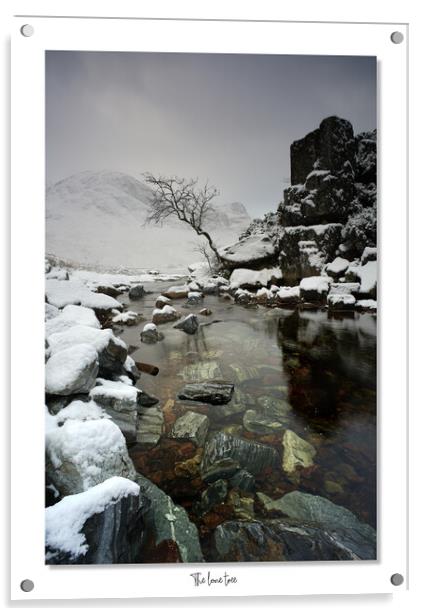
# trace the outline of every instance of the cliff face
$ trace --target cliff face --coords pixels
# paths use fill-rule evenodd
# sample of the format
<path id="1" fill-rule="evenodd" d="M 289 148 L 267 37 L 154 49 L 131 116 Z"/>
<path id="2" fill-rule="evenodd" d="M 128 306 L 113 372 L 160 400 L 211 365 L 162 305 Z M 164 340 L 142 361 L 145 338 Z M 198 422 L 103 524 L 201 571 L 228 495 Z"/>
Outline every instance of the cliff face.
<path id="1" fill-rule="evenodd" d="M 352 125 L 346 120 L 333 116 L 322 121 L 319 128 L 291 145 L 291 171 L 292 185 L 284 191 L 284 200 L 278 207 L 279 221 L 283 229 L 280 244 L 279 261 L 285 283 L 296 284 L 302 278 L 321 274 L 325 264 L 340 256 L 350 259 L 359 258 L 366 246 L 376 246 L 376 131 L 354 136 Z"/>

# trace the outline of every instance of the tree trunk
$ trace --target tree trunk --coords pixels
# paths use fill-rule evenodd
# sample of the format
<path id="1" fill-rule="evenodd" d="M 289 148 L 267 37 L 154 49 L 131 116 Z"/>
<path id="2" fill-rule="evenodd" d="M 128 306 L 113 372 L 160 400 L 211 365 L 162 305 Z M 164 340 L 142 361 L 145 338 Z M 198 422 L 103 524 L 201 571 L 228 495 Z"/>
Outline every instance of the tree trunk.
<path id="1" fill-rule="evenodd" d="M 215 255 L 219 263 L 222 263 L 222 260 L 218 251 L 211 237 L 208 232 L 201 230 L 200 233 L 202 235 L 206 238 L 210 248 Z"/>

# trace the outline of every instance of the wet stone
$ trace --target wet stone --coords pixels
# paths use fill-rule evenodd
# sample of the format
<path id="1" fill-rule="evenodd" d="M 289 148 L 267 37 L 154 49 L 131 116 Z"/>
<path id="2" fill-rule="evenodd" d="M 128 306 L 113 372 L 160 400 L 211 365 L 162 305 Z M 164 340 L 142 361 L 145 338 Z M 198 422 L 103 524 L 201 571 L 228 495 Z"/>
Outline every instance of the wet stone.
<path id="1" fill-rule="evenodd" d="M 185 381 L 189 383 L 194 383 L 223 378 L 218 364 L 216 361 L 203 361 L 190 364 L 183 367 L 182 371 L 178 373 L 182 378 Z"/>
<path id="2" fill-rule="evenodd" d="M 228 490 L 228 486 L 227 482 L 223 479 L 218 479 L 209 485 L 207 489 L 201 494 L 201 499 L 199 507 L 201 512 L 208 512 L 214 506 L 220 504 L 224 502 L 226 498 Z"/>
<path id="3" fill-rule="evenodd" d="M 282 466 L 285 473 L 292 474 L 301 468 L 308 468 L 314 464 L 313 460 L 316 454 L 316 449 L 309 443 L 300 437 L 294 432 L 290 430 L 285 430 L 283 437 L 283 461 Z"/>
<path id="4" fill-rule="evenodd" d="M 223 459 L 231 459 L 238 463 L 240 467 L 245 469 L 254 475 L 262 473 L 266 468 L 276 466 L 278 462 L 278 455 L 275 448 L 249 440 L 228 435 L 222 432 L 218 432 L 208 440 L 205 447 L 202 467 L 205 472 Z"/>
<path id="5" fill-rule="evenodd" d="M 188 411 L 176 421 L 172 429 L 170 436 L 172 438 L 188 440 L 199 446 L 203 446 L 209 427 L 209 420 L 207 416 L 190 411 Z"/>
<path id="6" fill-rule="evenodd" d="M 187 383 L 178 395 L 179 399 L 204 402 L 215 405 L 227 404 L 232 398 L 234 387 L 233 383 L 210 381 L 212 382 L 194 383 Z"/>
<path id="7" fill-rule="evenodd" d="M 243 420 L 244 428 L 248 431 L 260 434 L 268 434 L 282 430 L 289 424 L 286 418 L 281 412 L 277 413 L 275 410 L 269 411 L 262 409 L 248 409 L 244 415 Z"/>
<path id="8" fill-rule="evenodd" d="M 132 300 L 137 300 L 142 298 L 145 294 L 145 290 L 143 285 L 140 284 L 132 286 L 129 290 L 129 299 Z"/>
<path id="9" fill-rule="evenodd" d="M 163 413 L 161 409 L 157 407 L 146 409 L 144 409 L 138 413 L 137 422 L 137 428 L 136 439 L 139 444 L 151 447 L 154 447 L 160 439 L 162 435 L 164 427 L 164 422 Z"/>
<path id="10" fill-rule="evenodd" d="M 249 472 L 244 469 L 242 469 L 235 473 L 230 480 L 230 485 L 234 488 L 238 489 L 244 492 L 254 492 L 255 488 L 255 480 L 253 476 Z"/>
<path id="11" fill-rule="evenodd" d="M 174 325 L 174 329 L 179 329 L 190 335 L 192 335 L 196 333 L 198 329 L 199 325 L 198 319 L 196 315 L 190 314 L 184 318 Z"/>

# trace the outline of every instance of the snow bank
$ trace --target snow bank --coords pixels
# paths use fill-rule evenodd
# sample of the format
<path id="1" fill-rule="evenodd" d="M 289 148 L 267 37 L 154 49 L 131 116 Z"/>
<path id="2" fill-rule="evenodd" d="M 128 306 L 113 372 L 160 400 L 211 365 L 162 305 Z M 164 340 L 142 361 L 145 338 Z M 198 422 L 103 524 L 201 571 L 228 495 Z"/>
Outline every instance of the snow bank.
<path id="1" fill-rule="evenodd" d="M 258 287 L 265 287 L 273 280 L 279 279 L 283 276 L 280 268 L 265 268 L 260 271 L 248 269 L 240 268 L 234 270 L 230 278 L 230 285 L 231 289 L 236 289 L 243 286 Z"/>
<path id="2" fill-rule="evenodd" d="M 80 305 L 89 308 L 108 310 L 115 308 L 121 308 L 122 306 L 118 301 L 111 297 L 101 293 L 95 293 L 82 283 L 78 281 L 63 281 L 52 279 L 47 279 L 45 289 L 48 302 L 49 303 L 59 308 L 62 308 L 69 304 Z"/>
<path id="3" fill-rule="evenodd" d="M 45 510 L 45 522 L 46 544 L 50 550 L 56 550 L 68 553 L 75 558 L 86 553 L 88 549 L 86 538 L 82 532 L 84 525 L 88 519 L 94 515 L 102 512 L 109 506 L 130 495 L 138 496 L 141 488 L 134 482 L 122 477 L 112 477 L 82 493 L 64 497 L 61 501 Z"/>
<path id="4" fill-rule="evenodd" d="M 99 368 L 98 358 L 98 354 L 92 345 L 86 344 L 75 344 L 63 349 L 58 349 L 54 352 L 52 351 L 45 367 L 45 390 L 47 394 L 68 395 L 79 393 L 87 393 L 95 383 Z"/>

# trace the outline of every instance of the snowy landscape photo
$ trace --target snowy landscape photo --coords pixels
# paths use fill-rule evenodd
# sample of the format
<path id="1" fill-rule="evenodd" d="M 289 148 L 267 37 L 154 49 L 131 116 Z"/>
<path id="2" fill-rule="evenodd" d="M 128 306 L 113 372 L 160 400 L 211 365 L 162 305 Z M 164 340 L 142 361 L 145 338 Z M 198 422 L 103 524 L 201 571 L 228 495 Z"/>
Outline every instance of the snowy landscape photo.
<path id="1" fill-rule="evenodd" d="M 377 560 L 377 302 L 376 57 L 360 56 L 249 55 L 48 51 L 46 57 L 45 447 L 46 451 L 45 563 L 51 565 Z"/>

